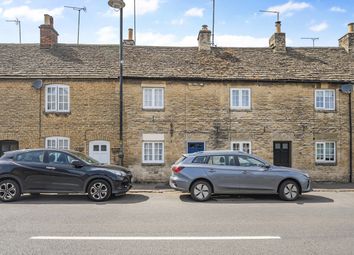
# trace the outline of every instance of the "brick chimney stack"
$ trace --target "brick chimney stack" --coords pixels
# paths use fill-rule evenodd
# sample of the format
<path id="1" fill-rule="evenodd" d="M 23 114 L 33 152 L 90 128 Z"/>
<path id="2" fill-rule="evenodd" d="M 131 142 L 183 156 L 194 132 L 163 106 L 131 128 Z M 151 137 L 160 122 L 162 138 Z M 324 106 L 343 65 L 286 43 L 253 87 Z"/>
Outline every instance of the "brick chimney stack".
<path id="1" fill-rule="evenodd" d="M 348 33 L 339 39 L 339 47 L 343 47 L 348 53 L 354 53 L 354 23 L 350 23 L 349 25 L 348 23 Z"/>
<path id="2" fill-rule="evenodd" d="M 39 25 L 40 31 L 40 48 L 45 48 L 43 49 L 50 48 L 58 42 L 58 35 L 59 35 L 55 29 L 54 28 L 54 24 L 53 17 L 47 14 L 45 14 L 44 17 L 44 25 L 43 23 L 40 27 Z"/>
<path id="3" fill-rule="evenodd" d="M 199 31 L 198 38 L 197 37 L 198 43 L 199 51 L 204 50 L 211 50 L 211 31 L 209 30 L 207 25 L 203 25 L 201 30 Z"/>
<path id="4" fill-rule="evenodd" d="M 279 21 L 278 20 L 275 24 L 276 30 L 274 34 L 272 36 L 269 41 L 269 45 L 273 50 L 275 52 L 285 53 L 286 51 L 286 34 L 281 32 L 281 22 Z"/>
<path id="5" fill-rule="evenodd" d="M 133 38 L 133 30 L 134 29 L 130 28 L 128 30 L 128 39 L 123 41 L 123 44 L 126 46 L 134 46 L 135 44 L 135 40 Z"/>

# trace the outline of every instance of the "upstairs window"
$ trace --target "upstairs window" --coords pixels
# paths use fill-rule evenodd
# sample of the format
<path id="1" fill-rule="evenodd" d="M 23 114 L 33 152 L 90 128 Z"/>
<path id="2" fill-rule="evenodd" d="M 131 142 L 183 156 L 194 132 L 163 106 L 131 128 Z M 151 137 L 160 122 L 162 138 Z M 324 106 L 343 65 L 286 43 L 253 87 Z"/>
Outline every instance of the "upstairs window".
<path id="1" fill-rule="evenodd" d="M 46 138 L 46 144 L 45 142 L 46 148 L 50 149 L 54 149 L 67 150 L 70 148 L 70 139 L 65 137 L 50 137 Z"/>
<path id="2" fill-rule="evenodd" d="M 48 112 L 70 112 L 70 90 L 69 86 L 63 85 L 48 85 L 50 86 L 46 86 L 46 100 L 45 111 Z"/>
<path id="3" fill-rule="evenodd" d="M 249 89 L 240 89 L 232 88 L 230 92 L 230 104 L 231 109 L 237 109 L 235 110 L 242 109 L 251 109 L 251 90 Z"/>
<path id="4" fill-rule="evenodd" d="M 335 90 L 316 90 L 315 93 L 315 109 L 318 110 L 335 110 Z"/>
<path id="5" fill-rule="evenodd" d="M 143 109 L 163 109 L 164 107 L 164 88 L 143 88 Z"/>

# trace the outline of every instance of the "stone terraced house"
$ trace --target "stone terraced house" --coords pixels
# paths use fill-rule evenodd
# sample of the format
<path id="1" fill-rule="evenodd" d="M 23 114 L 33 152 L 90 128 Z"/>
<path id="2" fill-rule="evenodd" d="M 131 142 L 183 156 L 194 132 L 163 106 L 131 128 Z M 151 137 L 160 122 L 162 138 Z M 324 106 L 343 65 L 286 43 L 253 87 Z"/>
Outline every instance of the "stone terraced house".
<path id="1" fill-rule="evenodd" d="M 318 181 L 348 181 L 350 173 L 350 101 L 350 95 L 345 92 L 345 85 L 354 83 L 354 24 L 348 24 L 349 32 L 339 40 L 339 47 L 292 48 L 285 45 L 286 34 L 280 31 L 280 23 L 276 23 L 276 31 L 270 39 L 270 48 L 236 48 L 210 47 L 210 32 L 205 25 L 198 35 L 199 47 L 163 47 L 135 46 L 132 37 L 125 41 L 124 52 L 124 120 L 123 125 L 124 165 L 130 168 L 138 181 L 166 181 L 170 173 L 170 166 L 184 153 L 202 150 L 227 149 L 241 150 L 259 155 L 275 164 L 305 169 Z M 105 163 L 117 163 L 121 154 L 119 135 L 119 49 L 117 45 L 83 45 L 61 44 L 57 42 L 58 34 L 54 29 L 52 17 L 46 15 L 44 24 L 40 26 L 40 44 L 0 44 L 0 154 L 10 149 L 47 147 L 79 150 Z"/>

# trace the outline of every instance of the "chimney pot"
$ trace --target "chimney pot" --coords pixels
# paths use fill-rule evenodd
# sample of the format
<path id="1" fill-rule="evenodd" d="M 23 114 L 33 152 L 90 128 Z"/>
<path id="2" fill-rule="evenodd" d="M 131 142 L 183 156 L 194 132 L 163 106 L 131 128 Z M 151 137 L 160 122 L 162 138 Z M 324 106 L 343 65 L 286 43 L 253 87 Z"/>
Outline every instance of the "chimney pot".
<path id="1" fill-rule="evenodd" d="M 135 44 L 135 40 L 133 38 L 133 30 L 134 29 L 130 28 L 128 30 L 128 39 L 123 41 L 123 44 L 126 46 L 134 46 Z"/>
<path id="2" fill-rule="evenodd" d="M 354 33 L 354 23 L 349 23 L 348 26 L 348 33 Z"/>
<path id="3" fill-rule="evenodd" d="M 278 21 L 276 23 L 275 21 L 276 33 L 281 33 L 281 23 L 282 22 Z"/>
<path id="4" fill-rule="evenodd" d="M 209 30 L 207 25 L 203 25 L 201 30 L 199 32 L 197 40 L 198 40 L 198 47 L 199 51 L 204 50 L 210 50 L 211 48 L 211 31 Z"/>

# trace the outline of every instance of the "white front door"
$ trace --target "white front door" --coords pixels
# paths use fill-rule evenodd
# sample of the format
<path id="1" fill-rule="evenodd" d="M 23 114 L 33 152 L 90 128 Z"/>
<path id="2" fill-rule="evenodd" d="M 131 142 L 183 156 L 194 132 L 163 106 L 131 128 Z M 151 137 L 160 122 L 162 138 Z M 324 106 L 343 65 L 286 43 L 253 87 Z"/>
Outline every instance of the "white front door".
<path id="1" fill-rule="evenodd" d="M 95 159 L 101 163 L 108 164 L 110 164 L 110 143 L 107 141 L 91 141 L 89 144 L 89 156 Z"/>

